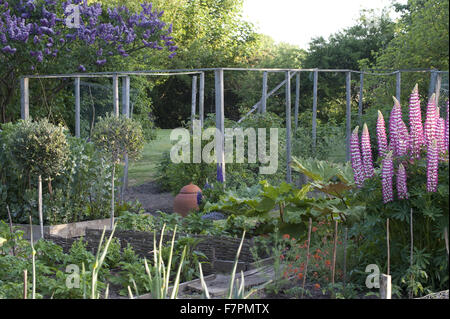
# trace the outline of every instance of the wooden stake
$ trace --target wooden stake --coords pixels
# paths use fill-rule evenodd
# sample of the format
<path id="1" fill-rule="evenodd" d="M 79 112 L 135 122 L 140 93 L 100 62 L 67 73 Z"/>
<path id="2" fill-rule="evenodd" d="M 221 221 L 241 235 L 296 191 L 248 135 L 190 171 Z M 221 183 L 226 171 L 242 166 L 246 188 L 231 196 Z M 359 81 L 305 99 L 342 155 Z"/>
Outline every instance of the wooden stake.
<path id="1" fill-rule="evenodd" d="M 7 213 L 8 211 L 9 225 L 11 236 L 13 233 L 12 219 L 9 207 L 9 205 L 6 205 Z M 12 251 L 14 257 L 15 255 L 15 241 L 14 239 L 14 244 L 12 248 Z"/>
<path id="2" fill-rule="evenodd" d="M 33 242 L 33 231 L 32 218 L 30 214 L 29 218 L 30 222 L 30 235 L 31 239 L 30 240 L 32 251 L 32 299 L 35 299 L 36 285 L 36 277 L 35 258 L 35 252 Z"/>
<path id="3" fill-rule="evenodd" d="M 446 226 L 444 229 L 444 237 L 446 248 L 447 253 L 449 256 L 449 244 L 448 231 Z"/>
<path id="4" fill-rule="evenodd" d="M 380 298 L 383 299 L 391 299 L 392 294 L 391 277 L 390 275 L 382 274 L 381 273 L 380 280 Z"/>
<path id="5" fill-rule="evenodd" d="M 344 253 L 343 270 L 343 278 L 344 286 L 346 283 L 346 267 L 347 249 L 347 243 L 348 233 L 348 229 L 349 228 L 345 227 L 344 248 Z"/>
<path id="6" fill-rule="evenodd" d="M 387 220 L 387 274 L 389 277 L 390 273 L 390 245 L 389 228 L 389 217 Z"/>
<path id="7" fill-rule="evenodd" d="M 414 241 L 413 234 L 413 210 L 411 207 L 410 216 L 410 234 L 411 238 L 410 253 L 410 266 L 412 269 L 413 263 L 413 245 Z M 411 290 L 409 294 L 410 299 L 414 298 L 413 297 L 413 288 L 411 288 Z M 412 278 L 411 279 L 412 281 Z"/>
<path id="8" fill-rule="evenodd" d="M 303 281 L 302 286 L 301 298 L 303 298 L 304 290 L 307 274 L 309 260 L 310 244 L 311 235 L 312 225 L 312 220 L 313 219 L 309 218 L 309 226 L 307 244 L 307 256 L 306 263 L 304 271 Z"/>
<path id="9" fill-rule="evenodd" d="M 41 175 L 39 175 L 38 180 L 38 206 L 39 218 L 41 234 L 41 237 L 43 240 L 44 236 L 43 217 L 43 210 L 42 205 L 43 207 L 42 201 L 43 203 L 42 196 L 42 179 Z"/>
<path id="10" fill-rule="evenodd" d="M 335 220 L 335 227 L 334 242 L 333 253 L 332 270 L 332 284 L 334 284 L 335 280 L 335 275 L 336 257 L 337 244 L 337 240 L 338 234 L 337 236 L 338 228 L 338 222 L 339 221 Z"/>
<path id="11" fill-rule="evenodd" d="M 27 269 L 24 269 L 24 279 L 23 294 L 23 299 L 27 299 L 27 288 L 28 290 L 27 285 Z"/>

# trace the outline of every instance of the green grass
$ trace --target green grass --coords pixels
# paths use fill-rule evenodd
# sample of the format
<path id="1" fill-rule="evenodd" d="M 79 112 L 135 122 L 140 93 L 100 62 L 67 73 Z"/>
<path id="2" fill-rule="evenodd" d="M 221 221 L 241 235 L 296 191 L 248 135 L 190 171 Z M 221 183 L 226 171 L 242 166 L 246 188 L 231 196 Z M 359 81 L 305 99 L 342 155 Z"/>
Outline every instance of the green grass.
<path id="1" fill-rule="evenodd" d="M 130 163 L 129 172 L 129 186 L 133 186 L 140 185 L 146 182 L 153 180 L 155 175 L 155 169 L 161 159 L 163 151 L 168 151 L 172 146 L 170 139 L 170 129 L 160 129 L 157 131 L 157 135 L 156 139 L 146 144 L 143 151 L 142 157 L 138 160 Z"/>

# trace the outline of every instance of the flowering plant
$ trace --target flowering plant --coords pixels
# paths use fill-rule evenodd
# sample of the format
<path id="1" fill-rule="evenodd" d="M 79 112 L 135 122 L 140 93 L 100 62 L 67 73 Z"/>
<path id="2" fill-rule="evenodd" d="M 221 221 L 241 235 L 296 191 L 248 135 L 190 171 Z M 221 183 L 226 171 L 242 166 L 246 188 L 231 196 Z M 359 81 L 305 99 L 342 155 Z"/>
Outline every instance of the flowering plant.
<path id="1" fill-rule="evenodd" d="M 365 258 L 370 257 L 369 264 L 377 260 L 386 260 L 386 245 L 374 245 L 374 243 L 386 243 L 386 219 L 390 218 L 391 254 L 391 269 L 399 273 L 393 276 L 393 280 L 398 280 L 409 270 L 410 228 L 410 213 L 413 212 L 414 240 L 414 265 L 427 273 L 430 280 L 422 278 L 433 289 L 443 288 L 448 281 L 447 268 L 444 234 L 449 222 L 448 149 L 448 135 L 449 129 L 448 100 L 446 106 L 446 117 L 442 118 L 441 113 L 436 104 L 434 94 L 427 103 L 424 123 L 422 117 L 418 87 L 417 84 L 410 96 L 409 107 L 409 127 L 403 122 L 401 103 L 394 98 L 394 105 L 390 114 L 387 133 L 383 114 L 379 112 L 376 130 L 378 151 L 378 159 L 372 163 L 371 147 L 367 129 L 365 125 L 360 146 L 357 127 L 353 133 L 351 141 L 352 165 L 357 189 L 353 204 L 365 205 L 365 216 L 362 223 L 355 225 L 353 232 L 364 237 L 359 246 L 365 253 Z"/>

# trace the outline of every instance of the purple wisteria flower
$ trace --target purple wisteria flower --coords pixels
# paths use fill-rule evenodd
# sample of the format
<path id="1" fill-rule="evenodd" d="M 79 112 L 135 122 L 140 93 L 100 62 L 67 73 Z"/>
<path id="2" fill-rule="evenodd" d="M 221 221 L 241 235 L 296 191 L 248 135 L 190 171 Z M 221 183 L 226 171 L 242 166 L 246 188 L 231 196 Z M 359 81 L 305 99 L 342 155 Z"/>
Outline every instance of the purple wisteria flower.
<path id="1" fill-rule="evenodd" d="M 438 152 L 438 148 L 436 139 L 433 139 L 428 146 L 427 157 L 427 191 L 430 192 L 435 192 L 437 191 L 438 179 L 438 169 L 439 161 Z"/>
<path id="2" fill-rule="evenodd" d="M 352 168 L 353 168 L 355 184 L 358 186 L 356 187 L 361 187 L 365 179 L 365 175 L 363 166 L 361 158 L 361 154 L 359 142 L 359 138 L 358 133 L 359 127 L 357 126 L 354 130 L 351 136 L 350 142 L 351 160 Z"/>
<path id="3" fill-rule="evenodd" d="M 10 54 L 19 53 L 18 49 L 21 44 L 26 43 L 36 54 L 31 55 L 34 61 L 40 63 L 49 61 L 51 57 L 56 57 L 63 52 L 70 52 L 70 43 L 75 42 L 85 44 L 87 48 L 96 48 L 95 54 L 99 57 L 103 56 L 103 48 L 125 57 L 129 56 L 131 50 L 139 50 L 146 47 L 152 49 L 161 50 L 166 47 L 171 59 L 176 53 L 177 47 L 173 41 L 172 32 L 172 25 L 162 21 L 163 11 L 155 10 L 150 3 L 141 3 L 141 11 L 136 13 L 132 12 L 125 6 L 121 6 L 104 10 L 101 3 L 88 3 L 88 0 L 76 0 L 60 1 L 45 0 L 41 1 L 33 0 L 19 1 L 20 5 L 9 6 L 7 1 L 0 0 L 0 50 L 4 53 Z M 72 17 L 74 10 L 70 10 L 68 6 L 75 3 L 78 7 L 80 16 L 79 23 L 75 29 L 64 25 L 66 19 Z M 96 64 L 103 65 L 107 59 L 98 59 Z M 65 50 L 61 50 L 64 46 Z"/>
<path id="4" fill-rule="evenodd" d="M 409 114 L 410 123 L 411 143 L 411 149 L 413 154 L 417 157 L 419 157 L 421 148 L 425 144 L 424 137 L 422 121 L 420 102 L 418 87 L 417 83 L 414 88 L 410 97 Z"/>
<path id="5" fill-rule="evenodd" d="M 401 199 L 408 199 L 409 197 L 407 187 L 407 176 L 405 168 L 402 164 L 400 164 L 398 169 L 397 176 L 397 188 L 398 198 Z"/>
<path id="6" fill-rule="evenodd" d="M 437 122 L 436 113 L 435 94 L 433 94 L 431 98 L 429 100 L 427 107 L 426 118 L 425 122 L 424 135 L 426 145 L 429 147 L 432 141 L 436 138 L 436 134 Z"/>
<path id="7" fill-rule="evenodd" d="M 377 136 L 379 155 L 381 158 L 385 157 L 388 151 L 388 145 L 386 132 L 385 125 L 385 121 L 381 111 L 378 110 L 377 129 Z"/>
<path id="8" fill-rule="evenodd" d="M 383 201 L 385 204 L 389 202 L 393 201 L 393 181 L 392 183 L 393 175 L 393 165 L 392 152 L 389 152 L 386 156 L 382 161 L 382 191 Z"/>
<path id="9" fill-rule="evenodd" d="M 372 154 L 371 147 L 369 131 L 367 126 L 366 123 L 364 123 L 362 135 L 361 139 L 362 157 L 363 166 L 365 179 L 372 178 L 374 174 L 374 170 L 372 158 Z"/>

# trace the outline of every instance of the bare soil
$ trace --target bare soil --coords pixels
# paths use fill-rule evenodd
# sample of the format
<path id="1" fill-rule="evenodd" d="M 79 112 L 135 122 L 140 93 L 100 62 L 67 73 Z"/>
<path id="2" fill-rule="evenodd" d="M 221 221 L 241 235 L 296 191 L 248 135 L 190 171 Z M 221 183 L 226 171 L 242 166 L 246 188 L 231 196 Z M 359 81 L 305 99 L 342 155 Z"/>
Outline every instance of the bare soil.
<path id="1" fill-rule="evenodd" d="M 161 211 L 167 213 L 173 213 L 173 203 L 175 196 L 168 192 L 162 192 L 155 181 L 150 181 L 143 184 L 136 186 L 129 187 L 124 193 L 124 201 L 134 201 L 138 200 L 147 213 L 156 214 L 157 211 Z"/>

